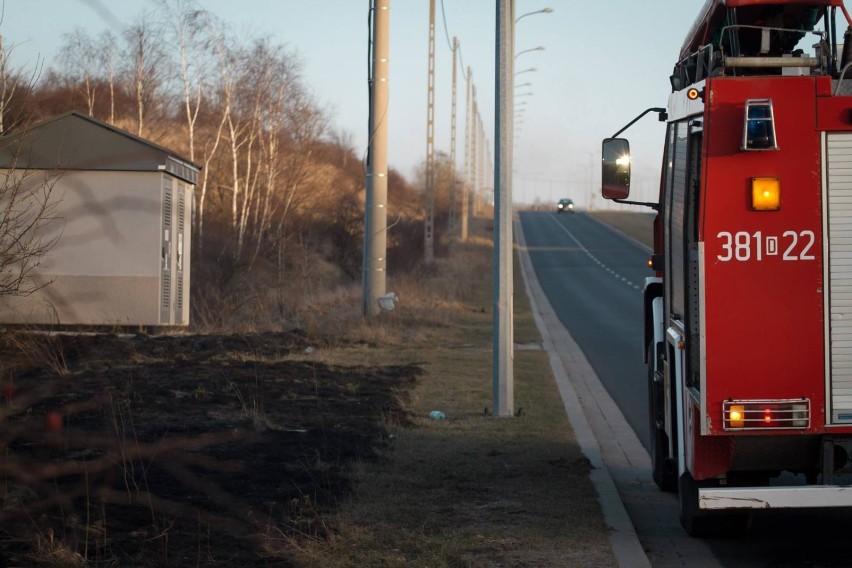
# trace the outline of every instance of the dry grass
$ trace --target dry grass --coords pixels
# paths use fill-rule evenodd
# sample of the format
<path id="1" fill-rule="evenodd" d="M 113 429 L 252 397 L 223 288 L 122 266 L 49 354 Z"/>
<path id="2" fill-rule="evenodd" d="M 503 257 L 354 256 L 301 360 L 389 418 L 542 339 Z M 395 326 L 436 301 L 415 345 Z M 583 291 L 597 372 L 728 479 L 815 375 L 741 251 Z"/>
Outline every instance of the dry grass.
<path id="1" fill-rule="evenodd" d="M 317 291 L 312 293 L 311 309 L 305 309 L 301 322 L 309 335 L 335 341 L 363 343 L 376 347 L 385 346 L 398 346 L 431 340 L 444 334 L 446 330 L 457 326 L 461 318 L 472 312 L 483 314 L 490 311 L 490 296 L 483 295 L 481 275 L 490 274 L 490 242 L 481 239 L 456 245 L 451 256 L 437 259 L 433 267 L 389 278 L 386 291 L 395 293 L 399 299 L 398 307 L 374 320 L 365 321 L 361 312 L 361 290 L 359 286 L 339 287 L 323 292 Z M 485 283 L 490 291 L 491 282 L 489 278 Z"/>
<path id="2" fill-rule="evenodd" d="M 395 290 L 403 298 L 399 311 L 353 331 L 375 341 L 381 332 L 387 341 L 321 353 L 330 363 L 416 363 L 426 370 L 412 397 L 413 427 L 394 428 L 392 448 L 379 463 L 362 463 L 356 472 L 358 481 L 353 499 L 342 508 L 335 523 L 335 539 L 303 547 L 294 554 L 298 566 L 610 566 L 616 564 L 589 476 L 590 466 L 577 447 L 551 374 L 546 353 L 539 351 L 515 351 L 515 407 L 520 415 L 509 419 L 491 418 L 491 244 L 482 240 L 455 246 L 450 260 L 444 260 L 418 285 L 405 283 Z M 516 264 L 515 293 L 516 343 L 540 342 Z M 448 418 L 439 421 L 428 418 L 431 410 L 441 410 Z"/>

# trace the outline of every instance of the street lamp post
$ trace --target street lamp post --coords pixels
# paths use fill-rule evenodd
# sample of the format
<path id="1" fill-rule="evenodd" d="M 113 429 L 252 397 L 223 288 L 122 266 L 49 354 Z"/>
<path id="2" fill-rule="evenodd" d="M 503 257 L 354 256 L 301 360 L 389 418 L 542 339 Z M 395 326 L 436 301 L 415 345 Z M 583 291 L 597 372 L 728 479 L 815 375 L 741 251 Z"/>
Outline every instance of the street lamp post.
<path id="1" fill-rule="evenodd" d="M 600 151 L 595 151 L 581 150 L 578 152 L 588 155 L 589 159 L 589 164 L 583 168 L 588 168 L 588 177 L 589 199 L 589 210 L 594 210 L 595 203 L 596 189 L 594 186 L 595 156 L 600 156 Z"/>
<path id="2" fill-rule="evenodd" d="M 535 67 L 515 73 L 515 24 L 524 17 L 538 13 L 551 13 L 553 8 L 547 8 L 515 17 L 515 0 L 496 0 L 495 91 L 494 238 L 493 322 L 492 385 L 494 416 L 508 417 L 514 414 L 513 338 L 512 243 L 512 183 L 514 126 L 511 114 L 515 110 L 514 77 L 522 73 L 535 71 Z"/>
<path id="3" fill-rule="evenodd" d="M 514 110 L 513 90 L 514 62 L 514 25 L 515 21 L 514 0 L 496 0 L 496 62 L 495 101 L 494 228 L 493 318 L 492 383 L 492 409 L 494 417 L 512 417 L 514 412 L 512 285 L 512 151 L 514 126 L 511 114 Z"/>
<path id="4" fill-rule="evenodd" d="M 540 10 L 526 13 L 520 16 L 515 19 L 515 24 L 523 18 L 532 15 L 542 13 L 551 13 L 555 10 L 549 7 L 547 7 Z"/>
<path id="5" fill-rule="evenodd" d="M 522 51 L 515 54 L 514 59 L 516 59 L 521 55 L 522 55 L 526 53 L 537 51 L 544 51 L 546 47 L 542 46 L 538 46 L 538 47 L 527 49 Z"/>

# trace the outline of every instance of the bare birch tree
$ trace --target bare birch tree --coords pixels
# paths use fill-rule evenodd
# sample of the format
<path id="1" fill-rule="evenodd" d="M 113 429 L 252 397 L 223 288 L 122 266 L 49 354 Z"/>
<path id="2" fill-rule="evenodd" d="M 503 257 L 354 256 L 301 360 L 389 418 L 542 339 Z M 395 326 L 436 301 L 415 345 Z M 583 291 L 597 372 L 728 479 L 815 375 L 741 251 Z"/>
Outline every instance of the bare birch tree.
<path id="1" fill-rule="evenodd" d="M 79 82 L 86 104 L 87 112 L 90 116 L 94 116 L 94 109 L 97 91 L 97 75 L 100 64 L 98 50 L 91 38 L 83 28 L 77 27 L 73 32 L 63 35 L 63 44 L 61 50 L 60 61 L 67 76 Z"/>
<path id="2" fill-rule="evenodd" d="M 239 53 L 231 46 L 226 43 L 226 34 L 220 34 L 215 45 L 218 62 L 220 81 L 219 87 L 221 100 L 223 123 L 227 130 L 227 140 L 229 145 L 231 189 L 230 225 L 232 229 L 236 229 L 238 217 L 238 203 L 241 197 L 241 185 L 239 153 L 243 144 L 242 135 L 243 128 L 238 124 L 238 120 L 234 115 L 237 78 L 236 71 L 239 61 Z"/>
<path id="3" fill-rule="evenodd" d="M 237 250 L 241 255 L 248 237 L 252 232 L 251 225 L 257 225 L 261 204 L 272 189 L 268 184 L 270 168 L 274 167 L 277 155 L 264 152 L 264 147 L 268 147 L 269 137 L 278 135 L 278 121 L 273 117 L 287 80 L 286 57 L 282 48 L 272 45 L 268 39 L 255 41 L 251 47 L 243 53 L 243 77 L 240 83 L 240 106 L 246 126 L 244 157 L 244 191 L 238 206 L 239 213 L 237 227 Z"/>
<path id="4" fill-rule="evenodd" d="M 131 90 L 135 96 L 137 127 L 137 135 L 142 137 L 146 129 L 146 120 L 153 106 L 158 100 L 159 91 L 166 79 L 168 71 L 168 61 L 163 46 L 161 30 L 151 22 L 151 18 L 144 16 L 135 24 L 124 31 L 126 46 L 126 61 L 131 62 L 128 75 L 132 86 Z"/>
<path id="5" fill-rule="evenodd" d="M 168 43 L 178 58 L 177 66 L 180 77 L 182 102 L 187 126 L 189 157 L 191 161 L 195 162 L 195 132 L 197 120 L 204 100 L 203 93 L 210 86 L 211 48 L 211 35 L 213 31 L 212 15 L 199 7 L 196 0 L 157 0 L 156 4 L 164 17 L 164 28 L 168 30 Z"/>
<path id="6" fill-rule="evenodd" d="M 287 214 L 298 201 L 305 181 L 309 177 L 313 145 L 318 141 L 324 130 L 324 115 L 305 93 L 299 79 L 299 65 L 294 55 L 268 39 L 259 39 L 237 53 L 238 77 L 231 99 L 233 109 L 228 117 L 232 155 L 232 184 L 237 190 L 232 195 L 232 226 L 235 232 L 234 241 L 235 257 L 242 256 L 251 241 L 254 245 L 246 259 L 250 264 L 255 261 L 263 245 L 275 241 L 268 236 L 275 220 L 282 227 Z"/>
<path id="7" fill-rule="evenodd" d="M 279 273 L 283 272 L 283 259 L 287 236 L 287 225 L 292 212 L 298 208 L 306 198 L 315 167 L 314 152 L 327 128 L 326 115 L 301 88 L 292 88 L 285 109 L 286 127 L 284 131 L 286 148 L 280 166 L 280 183 L 275 194 L 274 207 L 270 214 L 270 219 L 274 221 L 275 232 L 272 243 L 277 252 Z"/>
<path id="8" fill-rule="evenodd" d="M 116 37 L 109 30 L 105 30 L 98 38 L 97 49 L 99 59 L 102 70 L 106 72 L 106 77 L 109 94 L 109 113 L 108 122 L 114 125 L 116 120 L 115 97 L 116 75 L 118 59 L 118 47 Z"/>

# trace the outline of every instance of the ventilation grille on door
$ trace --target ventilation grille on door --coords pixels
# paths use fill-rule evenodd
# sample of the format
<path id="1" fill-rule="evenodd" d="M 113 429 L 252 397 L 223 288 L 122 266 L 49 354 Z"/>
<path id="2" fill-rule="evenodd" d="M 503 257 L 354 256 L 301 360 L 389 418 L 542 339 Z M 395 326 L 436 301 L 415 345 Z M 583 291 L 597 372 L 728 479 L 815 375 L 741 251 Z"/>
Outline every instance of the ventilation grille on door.
<path id="1" fill-rule="evenodd" d="M 829 350 L 828 372 L 829 376 L 831 413 L 829 419 L 832 424 L 852 424 L 852 222 L 852 133 L 829 133 L 827 137 L 826 174 L 826 202 L 825 237 L 828 241 L 828 253 L 825 260 L 826 282 L 828 290 L 826 306 L 827 332 L 826 344 Z"/>

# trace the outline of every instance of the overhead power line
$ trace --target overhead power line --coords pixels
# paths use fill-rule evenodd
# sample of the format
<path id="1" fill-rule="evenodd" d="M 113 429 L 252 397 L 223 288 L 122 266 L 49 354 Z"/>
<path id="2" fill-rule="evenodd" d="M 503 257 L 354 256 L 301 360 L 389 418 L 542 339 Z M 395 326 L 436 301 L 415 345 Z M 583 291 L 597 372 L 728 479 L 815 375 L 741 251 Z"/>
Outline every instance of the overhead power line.
<path id="1" fill-rule="evenodd" d="M 444 0 L 441 0 L 441 9 L 443 25 L 445 32 L 445 36 L 449 50 L 453 52 L 453 47 L 448 29 L 448 27 L 445 9 Z M 458 55 L 460 64 L 463 69 L 467 68 L 464 63 L 462 52 L 461 42 L 459 40 L 458 51 Z"/>

